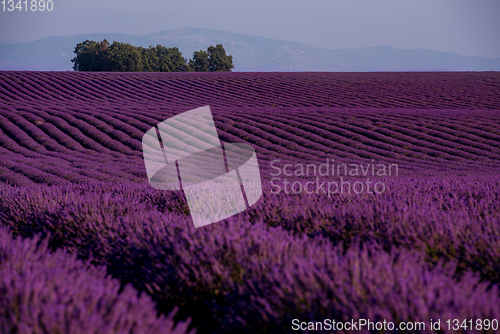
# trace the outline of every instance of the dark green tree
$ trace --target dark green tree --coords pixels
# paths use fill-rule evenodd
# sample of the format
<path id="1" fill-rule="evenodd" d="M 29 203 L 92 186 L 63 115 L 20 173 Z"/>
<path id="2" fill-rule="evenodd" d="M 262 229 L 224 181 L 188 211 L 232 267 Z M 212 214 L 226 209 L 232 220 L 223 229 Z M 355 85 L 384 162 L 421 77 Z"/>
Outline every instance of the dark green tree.
<path id="1" fill-rule="evenodd" d="M 143 62 L 142 55 L 139 48 L 133 46 L 127 43 L 122 43 L 115 41 L 105 50 L 109 61 L 109 71 L 122 72 L 138 72 L 143 71 Z"/>
<path id="2" fill-rule="evenodd" d="M 177 47 L 172 47 L 170 48 L 159 45 L 155 47 L 150 47 L 150 48 L 154 54 L 154 58 L 157 62 L 154 67 L 154 71 L 163 72 L 175 72 L 188 71 L 189 69 L 188 65 L 182 55 L 182 54 Z"/>
<path id="3" fill-rule="evenodd" d="M 139 47 L 139 51 L 140 50 L 143 63 L 143 71 L 148 72 L 154 72 L 158 71 L 158 66 L 159 60 L 157 56 L 156 55 L 154 48 L 150 46 L 149 48 L 145 48 Z"/>
<path id="4" fill-rule="evenodd" d="M 143 71 L 142 56 L 139 49 L 129 44 L 115 41 L 110 45 L 106 38 L 101 42 L 91 41 L 87 40 L 76 45 L 74 52 L 77 55 L 71 60 L 74 64 L 72 68 L 76 71 Z"/>
<path id="5" fill-rule="evenodd" d="M 73 63 L 73 69 L 76 71 L 109 71 L 109 63 L 107 53 L 107 49 L 109 45 L 108 41 L 105 39 L 101 42 L 87 40 L 76 45 L 74 52 L 76 56 L 70 61 Z"/>
<path id="6" fill-rule="evenodd" d="M 208 55 L 208 70 L 213 72 L 226 71 L 230 71 L 234 68 L 231 54 L 228 57 L 224 48 L 221 44 L 217 44 L 215 47 L 213 46 L 208 47 L 207 51 Z"/>
<path id="7" fill-rule="evenodd" d="M 193 71 L 200 72 L 207 72 L 209 69 L 208 55 L 207 51 L 201 50 L 199 51 L 195 51 L 193 54 L 193 59 L 189 60 L 189 64 Z"/>

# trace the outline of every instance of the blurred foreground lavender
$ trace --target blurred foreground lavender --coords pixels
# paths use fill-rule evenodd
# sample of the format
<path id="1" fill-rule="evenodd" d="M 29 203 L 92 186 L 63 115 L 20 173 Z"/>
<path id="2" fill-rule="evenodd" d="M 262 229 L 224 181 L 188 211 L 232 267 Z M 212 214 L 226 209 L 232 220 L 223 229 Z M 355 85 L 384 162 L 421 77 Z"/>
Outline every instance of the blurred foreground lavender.
<path id="1" fill-rule="evenodd" d="M 76 334 L 135 333 L 165 333 L 178 334 L 187 333 L 188 322 L 175 324 L 172 319 L 175 312 L 167 317 L 163 316 L 157 317 L 154 305 L 149 296 L 142 294 L 138 297 L 138 292 L 130 286 L 125 286 L 122 290 L 118 281 L 106 275 L 106 269 L 102 267 L 97 268 L 84 263 L 61 249 L 51 253 L 47 248 L 47 241 L 36 237 L 30 240 L 13 239 L 5 228 L 0 228 L 0 290 L 2 297 L 0 301 L 0 332 L 25 334 L 32 333 L 72 333 Z"/>
<path id="2" fill-rule="evenodd" d="M 459 178 L 428 178 L 387 180 L 390 191 L 382 195 L 338 196 L 331 199 L 304 195 L 272 195 L 267 188 L 257 206 L 224 222 L 198 229 L 192 227 L 185 202 L 180 193 L 159 191 L 142 184 L 93 183 L 84 185 L 16 187 L 4 186 L 0 192 L 0 221 L 16 235 L 28 237 L 41 233 L 49 238 L 49 246 L 55 249 L 62 248 L 97 265 L 106 265 L 109 273 L 124 284 L 132 283 L 136 289 L 150 293 L 162 313 L 180 305 L 179 318 L 191 316 L 200 332 L 288 332 L 294 318 L 312 321 L 328 318 L 342 320 L 363 318 L 398 322 L 402 321 L 438 319 L 498 319 L 500 315 L 500 299 L 498 288 L 500 267 L 499 218 L 499 195 L 500 177 L 471 176 Z"/>

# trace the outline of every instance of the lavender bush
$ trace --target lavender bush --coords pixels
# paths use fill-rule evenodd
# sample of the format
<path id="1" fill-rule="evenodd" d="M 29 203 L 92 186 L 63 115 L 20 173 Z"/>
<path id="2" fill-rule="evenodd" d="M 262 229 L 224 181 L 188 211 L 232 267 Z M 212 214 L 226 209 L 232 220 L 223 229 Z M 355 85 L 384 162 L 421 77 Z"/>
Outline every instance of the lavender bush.
<path id="1" fill-rule="evenodd" d="M 155 306 L 149 297 L 143 294 L 139 296 L 137 291 L 128 285 L 121 289 L 118 281 L 107 276 L 105 268 L 89 266 L 63 250 L 58 250 L 51 254 L 47 248 L 47 240 L 42 240 L 37 237 L 30 240 L 13 239 L 5 228 L 0 228 L 0 332 L 5 333 L 152 333 L 187 333 L 189 322 L 174 323 L 173 318 L 175 310 L 168 316 L 157 317 Z"/>

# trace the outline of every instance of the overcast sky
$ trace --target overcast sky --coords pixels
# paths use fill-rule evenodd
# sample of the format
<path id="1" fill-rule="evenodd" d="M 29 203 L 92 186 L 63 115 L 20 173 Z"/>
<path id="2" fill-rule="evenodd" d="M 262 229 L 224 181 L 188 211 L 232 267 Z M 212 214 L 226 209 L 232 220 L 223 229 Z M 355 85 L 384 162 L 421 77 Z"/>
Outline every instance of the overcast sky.
<path id="1" fill-rule="evenodd" d="M 101 32 L 106 33 L 123 33 L 141 35 L 174 28 L 187 27 L 209 28 L 304 43 L 317 47 L 330 48 L 359 48 L 367 46 L 390 45 L 394 48 L 419 48 L 443 51 L 453 51 L 466 56 L 500 57 L 500 0 L 244 0 L 188 0 L 184 1 L 144 0 L 53 0 L 53 8 L 51 12 L 4 11 L 0 3 L 0 40 L 29 41 L 51 36 L 80 34 Z"/>

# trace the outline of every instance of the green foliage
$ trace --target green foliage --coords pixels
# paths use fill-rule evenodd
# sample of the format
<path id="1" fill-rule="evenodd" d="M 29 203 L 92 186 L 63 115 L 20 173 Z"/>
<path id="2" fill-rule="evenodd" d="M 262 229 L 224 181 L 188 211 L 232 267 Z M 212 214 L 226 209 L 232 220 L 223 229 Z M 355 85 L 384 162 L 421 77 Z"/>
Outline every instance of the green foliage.
<path id="1" fill-rule="evenodd" d="M 106 54 L 109 64 L 107 71 L 120 72 L 138 72 L 143 71 L 143 64 L 141 52 L 138 48 L 126 43 L 122 43 L 114 41 L 110 47 L 106 49 Z"/>
<path id="2" fill-rule="evenodd" d="M 209 65 L 208 66 L 209 71 L 215 72 L 226 71 L 230 71 L 234 68 L 231 55 L 227 56 L 224 48 L 220 43 L 215 46 L 210 46 L 207 51 L 209 56 L 208 61 Z"/>
<path id="3" fill-rule="evenodd" d="M 144 71 L 153 72 L 174 72 L 189 71 L 190 69 L 186 59 L 182 55 L 182 54 L 177 47 L 170 48 L 159 45 L 155 47 L 150 46 L 148 49 L 141 48 L 144 66 Z"/>
<path id="4" fill-rule="evenodd" d="M 227 56 L 225 51 L 222 45 L 210 46 L 206 51 L 202 50 L 193 52 L 193 59 L 188 60 L 183 58 L 182 54 L 177 47 L 166 47 L 159 45 L 146 48 L 133 46 L 127 43 L 122 43 L 115 41 L 110 45 L 106 39 L 101 42 L 87 40 L 76 45 L 74 52 L 76 56 L 72 60 L 74 71 L 102 71 L 125 72 L 131 71 L 138 72 L 171 72 L 194 71 L 200 72 L 215 71 L 231 71 L 234 67 L 232 61 L 232 56 Z"/>
<path id="5" fill-rule="evenodd" d="M 141 52 L 137 48 L 129 44 L 114 41 L 110 46 L 108 42 L 105 38 L 102 42 L 98 42 L 86 40 L 76 46 L 74 52 L 77 55 L 71 60 L 74 64 L 73 69 L 76 71 L 113 71 L 117 72 L 126 71 L 142 71 L 143 69 Z"/>
<path id="6" fill-rule="evenodd" d="M 109 71 L 109 65 L 108 56 L 106 55 L 106 51 L 109 44 L 105 38 L 102 42 L 98 42 L 92 41 L 87 40 L 76 45 L 74 52 L 77 56 L 71 60 L 74 63 L 73 68 L 76 71 Z"/>
<path id="7" fill-rule="evenodd" d="M 195 51 L 193 54 L 193 58 L 194 59 L 190 60 L 190 65 L 193 70 L 197 72 L 207 72 L 208 70 L 209 64 L 208 59 L 208 55 L 207 51 L 201 50 L 199 51 Z"/>
<path id="8" fill-rule="evenodd" d="M 190 66 L 194 71 L 201 72 L 210 72 L 231 71 L 234 67 L 231 55 L 227 56 L 224 48 L 221 44 L 217 44 L 215 47 L 213 46 L 208 47 L 207 51 L 202 50 L 194 52 L 193 57 L 189 62 Z"/>

